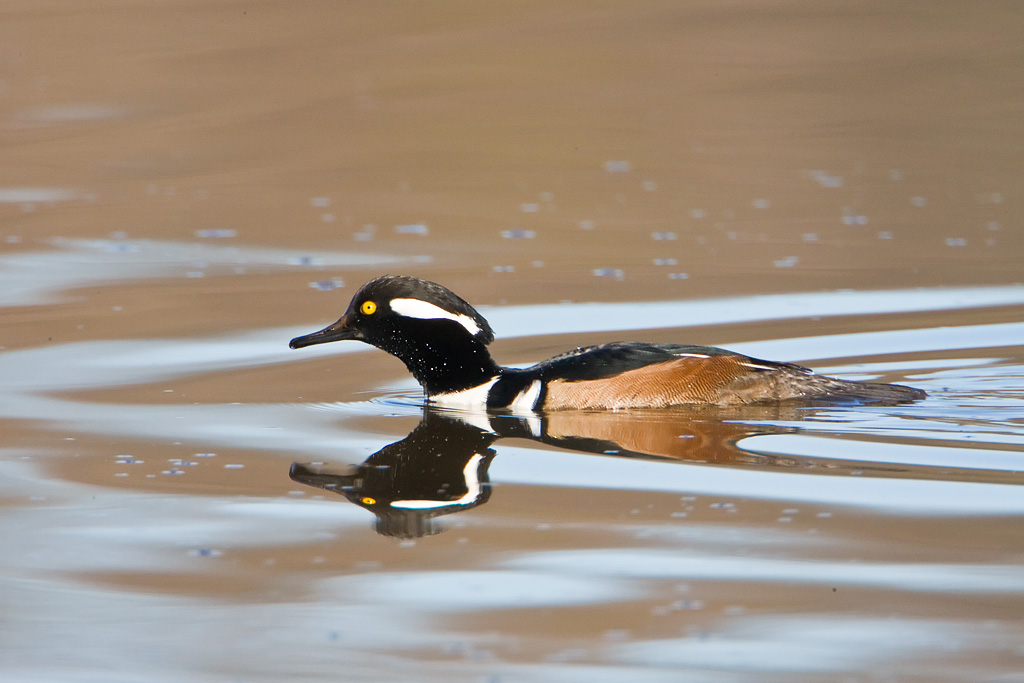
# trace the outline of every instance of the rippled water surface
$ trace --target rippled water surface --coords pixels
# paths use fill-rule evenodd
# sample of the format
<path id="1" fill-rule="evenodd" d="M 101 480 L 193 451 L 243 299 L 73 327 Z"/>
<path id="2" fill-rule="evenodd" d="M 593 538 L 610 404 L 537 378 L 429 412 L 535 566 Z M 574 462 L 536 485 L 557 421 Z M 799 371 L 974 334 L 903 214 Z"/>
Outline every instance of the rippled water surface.
<path id="1" fill-rule="evenodd" d="M 518 3 L 514 5 L 173 2 L 102 6 L 84 2 L 12 5 L 0 30 L 0 496 L 0 678 L 6 681 L 1023 681 L 1024 663 L 1024 138 L 1020 137 L 1024 15 L 1013 3 Z M 386 271 L 439 280 L 479 307 L 498 333 L 493 355 L 507 365 L 528 364 L 578 345 L 623 339 L 712 344 L 849 378 L 906 383 L 928 391 L 925 401 L 895 406 L 766 406 L 505 416 L 422 409 L 418 388 L 397 360 L 353 342 L 289 351 L 287 340 L 336 320 L 359 284 Z"/>

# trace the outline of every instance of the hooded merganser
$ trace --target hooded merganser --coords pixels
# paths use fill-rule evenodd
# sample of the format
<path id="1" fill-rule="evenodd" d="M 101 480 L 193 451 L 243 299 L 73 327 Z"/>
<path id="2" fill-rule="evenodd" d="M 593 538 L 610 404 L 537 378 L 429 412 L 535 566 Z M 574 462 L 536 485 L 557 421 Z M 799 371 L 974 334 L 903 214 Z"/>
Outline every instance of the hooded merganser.
<path id="1" fill-rule="evenodd" d="M 832 403 L 900 403 L 924 398 L 924 390 L 893 384 L 849 381 L 814 374 L 809 369 L 790 363 L 760 360 L 715 347 L 639 342 L 617 342 L 578 348 L 524 369 L 499 366 L 491 357 L 486 346 L 495 338 L 490 325 L 471 305 L 441 285 L 409 276 L 385 276 L 369 281 L 357 291 L 344 315 L 335 323 L 319 331 L 292 339 L 289 345 L 293 349 L 340 340 L 361 340 L 401 359 L 425 391 L 427 402 L 444 406 L 506 410 L 517 413 L 571 409 L 655 408 L 689 404 L 734 405 L 791 400 Z"/>

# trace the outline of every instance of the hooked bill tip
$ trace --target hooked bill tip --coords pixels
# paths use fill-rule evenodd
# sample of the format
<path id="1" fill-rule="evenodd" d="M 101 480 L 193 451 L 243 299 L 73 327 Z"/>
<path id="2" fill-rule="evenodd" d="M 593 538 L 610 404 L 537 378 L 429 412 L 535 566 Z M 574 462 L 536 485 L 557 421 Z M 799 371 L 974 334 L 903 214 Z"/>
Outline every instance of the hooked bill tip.
<path id="1" fill-rule="evenodd" d="M 299 349 L 331 340 L 324 338 L 323 331 L 313 333 L 296 337 L 290 340 L 289 344 L 289 348 L 294 349 Z"/>
<path id="2" fill-rule="evenodd" d="M 289 342 L 289 348 L 294 349 L 299 349 L 333 340 L 327 338 L 321 333 L 312 333 L 314 334 L 305 335 L 294 338 Z"/>
<path id="3" fill-rule="evenodd" d="M 297 349 L 319 344 L 344 340 L 361 340 L 362 336 L 359 331 L 352 328 L 348 325 L 347 319 L 344 317 L 335 323 L 319 331 L 293 338 L 289 343 L 290 349 Z"/>

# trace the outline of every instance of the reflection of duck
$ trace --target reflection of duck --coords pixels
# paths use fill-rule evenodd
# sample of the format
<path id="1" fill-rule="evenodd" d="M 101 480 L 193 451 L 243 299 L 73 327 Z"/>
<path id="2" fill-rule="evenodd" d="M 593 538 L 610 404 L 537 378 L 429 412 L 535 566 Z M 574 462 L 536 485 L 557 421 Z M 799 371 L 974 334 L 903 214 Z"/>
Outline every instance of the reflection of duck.
<path id="1" fill-rule="evenodd" d="M 332 472 L 328 468 L 294 463 L 289 475 L 300 483 L 332 490 L 373 513 L 378 518 L 377 531 L 383 535 L 408 538 L 438 533 L 434 518 L 485 504 L 490 494 L 487 471 L 495 453 L 491 446 L 498 438 L 526 438 L 569 449 L 601 454 L 744 465 L 766 464 L 775 460 L 743 452 L 733 445 L 741 438 L 753 434 L 791 430 L 762 424 L 753 426 L 734 420 L 691 412 L 677 413 L 663 411 L 631 412 L 596 412 L 564 411 L 545 416 L 522 417 L 479 413 L 466 413 L 425 408 L 422 422 L 404 439 L 386 446 L 359 465 L 342 472 Z"/>
<path id="2" fill-rule="evenodd" d="M 290 340 L 292 349 L 339 340 L 361 340 L 400 358 L 424 389 L 429 402 L 446 406 L 511 410 L 517 412 L 586 409 L 652 408 L 686 404 L 737 405 L 795 399 L 832 402 L 901 402 L 924 398 L 924 391 L 899 385 L 848 381 L 817 375 L 799 365 L 755 359 L 719 348 L 686 345 L 621 342 L 579 348 L 524 369 L 500 367 L 486 350 L 494 335 L 486 320 L 469 304 L 441 285 L 406 276 L 385 276 L 367 282 L 354 296 L 346 312 L 337 322 L 320 331 Z"/>

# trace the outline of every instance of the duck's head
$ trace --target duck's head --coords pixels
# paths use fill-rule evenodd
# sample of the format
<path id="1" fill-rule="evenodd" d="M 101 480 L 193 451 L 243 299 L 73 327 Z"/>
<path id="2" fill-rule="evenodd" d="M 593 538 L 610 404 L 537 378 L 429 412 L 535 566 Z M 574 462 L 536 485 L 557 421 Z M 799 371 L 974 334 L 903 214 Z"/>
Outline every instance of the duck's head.
<path id="1" fill-rule="evenodd" d="M 490 325 L 471 305 L 441 285 L 409 276 L 382 276 L 366 283 L 356 292 L 343 316 L 333 324 L 319 331 L 292 339 L 288 345 L 294 349 L 333 341 L 354 340 L 370 344 L 400 358 L 430 395 L 477 385 L 498 371 L 485 346 L 495 338 Z"/>

